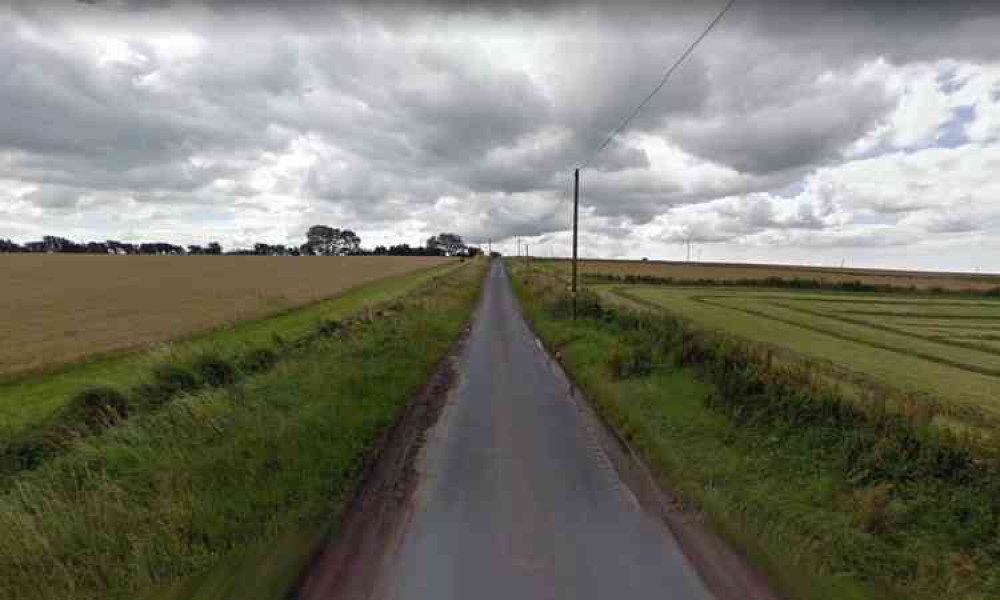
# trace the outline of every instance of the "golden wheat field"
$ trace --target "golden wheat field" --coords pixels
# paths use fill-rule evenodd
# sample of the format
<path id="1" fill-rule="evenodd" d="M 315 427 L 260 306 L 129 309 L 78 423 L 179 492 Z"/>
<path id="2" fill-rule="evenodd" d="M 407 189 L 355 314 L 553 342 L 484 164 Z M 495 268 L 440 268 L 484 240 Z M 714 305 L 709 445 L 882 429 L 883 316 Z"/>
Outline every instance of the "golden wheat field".
<path id="1" fill-rule="evenodd" d="M 919 288 L 923 289 L 940 288 L 950 290 L 989 290 L 1000 287 L 1000 275 L 922 272 L 875 269 L 861 269 L 783 265 L 770 265 L 644 261 L 584 260 L 579 262 L 581 274 L 638 275 L 687 280 L 707 279 L 716 280 L 742 280 L 775 277 L 786 279 L 813 279 L 834 283 L 859 281 L 866 284 Z"/>
<path id="2" fill-rule="evenodd" d="M 275 257 L 253 256 L 118 256 L 51 254 L 25 255 L 0 255 L 0 374 L 67 362 L 91 354 L 126 349 L 185 336 L 236 321 L 260 317 L 331 296 L 361 284 L 443 264 L 452 259 L 432 257 Z"/>

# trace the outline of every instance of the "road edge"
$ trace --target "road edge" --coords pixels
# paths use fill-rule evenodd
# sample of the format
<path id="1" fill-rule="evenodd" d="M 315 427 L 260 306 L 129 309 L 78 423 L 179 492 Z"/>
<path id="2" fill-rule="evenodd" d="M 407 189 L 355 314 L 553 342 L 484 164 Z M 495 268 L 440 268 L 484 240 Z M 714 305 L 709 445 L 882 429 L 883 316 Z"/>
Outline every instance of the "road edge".
<path id="1" fill-rule="evenodd" d="M 402 415 L 383 433 L 361 467 L 359 481 L 343 513 L 327 529 L 284 600 L 336 599 L 367 597 L 375 585 L 387 547 L 396 546 L 403 531 L 413 494 L 419 482 L 416 464 L 429 432 L 437 422 L 459 377 L 457 363 L 465 348 L 473 323 L 480 313 L 483 301 L 483 283 L 489 272 L 488 264 L 480 280 L 473 310 L 448 350 L 433 368 L 431 376 L 408 404 Z"/>

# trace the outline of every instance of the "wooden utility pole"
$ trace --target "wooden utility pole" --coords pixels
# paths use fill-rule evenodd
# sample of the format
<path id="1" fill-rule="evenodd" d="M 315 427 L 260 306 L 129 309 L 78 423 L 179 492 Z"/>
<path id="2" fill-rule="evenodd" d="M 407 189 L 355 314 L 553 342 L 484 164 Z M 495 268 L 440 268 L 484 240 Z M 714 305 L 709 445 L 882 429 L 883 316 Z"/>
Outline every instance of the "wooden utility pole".
<path id="1" fill-rule="evenodd" d="M 573 319 L 576 319 L 577 311 L 577 277 L 578 269 L 577 265 L 578 253 L 578 217 L 579 195 L 579 168 L 574 170 L 574 197 L 573 220 L 573 236 L 572 259 L 572 309 Z"/>

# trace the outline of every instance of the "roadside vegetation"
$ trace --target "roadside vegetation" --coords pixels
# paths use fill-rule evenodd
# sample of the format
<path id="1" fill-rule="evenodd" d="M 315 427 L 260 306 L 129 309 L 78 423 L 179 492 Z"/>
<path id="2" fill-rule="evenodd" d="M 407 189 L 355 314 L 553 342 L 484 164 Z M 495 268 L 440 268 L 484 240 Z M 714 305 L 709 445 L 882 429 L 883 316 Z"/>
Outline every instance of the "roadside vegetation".
<path id="1" fill-rule="evenodd" d="M 872 386 L 851 395 L 810 361 L 778 360 L 773 348 L 721 333 L 640 304 L 613 303 L 586 289 L 580 296 L 578 321 L 571 320 L 571 301 L 564 281 L 555 270 L 510 261 L 516 292 L 541 339 L 560 359 L 599 411 L 640 454 L 678 501 L 705 516 L 708 522 L 768 575 L 788 597 L 813 600 L 854 599 L 931 599 L 982 600 L 1000 597 L 1000 469 L 994 440 L 935 426 L 937 406 L 888 388 Z"/>
<path id="2" fill-rule="evenodd" d="M 45 433 L 66 443 L 31 469 L 16 470 L 0 480 L 0 597 L 39 600 L 234 597 L 250 600 L 279 598 L 297 576 L 312 551 L 339 516 L 356 485 L 363 464 L 450 347 L 470 315 L 485 265 L 480 259 L 426 278 L 407 292 L 347 318 L 312 319 L 307 330 L 271 336 L 271 342 L 232 355 L 198 352 L 161 362 L 133 387 L 101 386 L 80 392 L 54 416 L 55 426 Z"/>

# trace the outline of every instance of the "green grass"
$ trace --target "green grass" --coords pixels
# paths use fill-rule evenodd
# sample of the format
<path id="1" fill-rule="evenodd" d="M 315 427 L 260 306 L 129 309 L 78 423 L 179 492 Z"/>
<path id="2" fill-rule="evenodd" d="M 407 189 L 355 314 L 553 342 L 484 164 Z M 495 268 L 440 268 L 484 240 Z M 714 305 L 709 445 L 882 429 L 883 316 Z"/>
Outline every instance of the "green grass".
<path id="1" fill-rule="evenodd" d="M 725 390 L 720 382 L 764 374 L 759 381 L 782 382 L 784 366 L 769 372 L 742 361 L 739 353 L 712 355 L 724 348 L 740 348 L 737 342 L 688 329 L 684 322 L 667 322 L 653 310 L 648 319 L 630 316 L 629 307 L 586 309 L 578 322 L 568 320 L 560 286 L 539 273 L 529 276 L 513 264 L 516 293 L 536 330 L 549 349 L 559 349 L 561 360 L 600 413 L 642 456 L 669 492 L 705 514 L 709 523 L 769 576 L 784 596 L 801 600 L 938 600 L 983 600 L 1000 596 L 1000 576 L 996 492 L 985 489 L 991 477 L 966 460 L 963 467 L 944 467 L 927 457 L 939 448 L 942 456 L 952 456 L 950 438 L 903 423 L 896 430 L 830 405 L 830 422 L 820 418 L 831 391 L 807 377 L 783 389 L 793 395 L 779 400 L 767 387 Z M 621 370 L 618 356 L 643 357 L 644 369 Z M 851 454 L 856 440 L 868 439 L 868 450 Z M 708 345 L 686 357 L 683 352 L 698 348 L 697 335 L 705 336 Z M 890 441 L 899 434 L 906 443 L 897 447 Z M 909 455 L 896 454 L 909 443 Z M 665 337 L 657 327 L 675 332 Z"/>
<path id="2" fill-rule="evenodd" d="M 737 291 L 722 293 L 712 289 L 618 286 L 615 290 L 626 297 L 652 304 L 707 328 L 775 346 L 804 357 L 829 363 L 857 373 L 864 379 L 873 380 L 916 396 L 927 396 L 954 406 L 956 414 L 965 414 L 976 420 L 979 415 L 1000 420 L 1000 407 L 995 398 L 1000 385 L 1000 358 L 989 350 L 955 346 L 954 338 L 939 342 L 932 339 L 929 327 L 919 333 L 899 331 L 882 316 L 871 317 L 871 322 L 846 322 L 828 306 L 849 307 L 855 303 L 894 302 L 900 299 L 863 293 L 857 294 L 775 293 L 771 291 Z M 784 306 L 820 306 L 819 310 L 790 310 Z M 902 307 L 912 309 L 914 301 L 908 297 Z M 911 310 L 897 313 L 909 319 L 913 314 Z M 979 310 L 980 303 L 970 302 L 970 309 Z M 933 307 L 933 300 L 927 300 L 927 307 Z"/>
<path id="3" fill-rule="evenodd" d="M 296 346 L 272 369 L 233 385 L 209 388 L 173 400 L 158 411 L 134 417 L 93 437 L 81 439 L 70 451 L 32 471 L 20 473 L 0 496 L 0 598 L 80 600 L 100 599 L 240 597 L 249 600 L 280 598 L 330 525 L 335 523 L 357 482 L 359 470 L 375 442 L 397 418 L 460 331 L 472 310 L 484 264 L 475 262 L 425 284 L 387 305 L 385 315 L 352 323 L 337 336 L 313 337 L 309 344 Z"/>
<path id="4" fill-rule="evenodd" d="M 88 361 L 66 365 L 52 370 L 0 377 L 0 438 L 17 432 L 50 416 L 79 390 L 96 383 L 129 387 L 145 379 L 154 365 L 163 360 L 164 345 L 159 345 L 151 350 L 100 357 Z M 275 335 L 292 338 L 301 336 L 322 319 L 341 319 L 366 307 L 406 294 L 435 277 L 457 267 L 456 263 L 386 279 L 352 289 L 335 297 L 255 321 L 243 321 L 170 344 L 169 352 L 193 355 L 208 351 L 226 354 L 272 344 Z"/>

